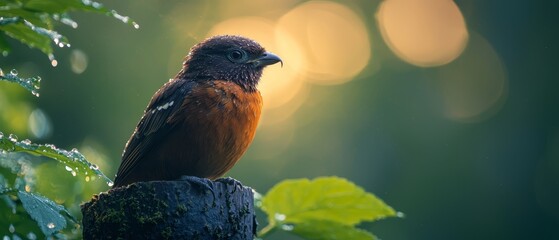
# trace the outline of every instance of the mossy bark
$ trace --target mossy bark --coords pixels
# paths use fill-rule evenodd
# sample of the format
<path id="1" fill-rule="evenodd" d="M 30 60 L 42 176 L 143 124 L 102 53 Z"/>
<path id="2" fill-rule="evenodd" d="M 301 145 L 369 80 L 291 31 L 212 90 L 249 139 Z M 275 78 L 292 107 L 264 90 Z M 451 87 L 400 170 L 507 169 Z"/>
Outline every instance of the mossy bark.
<path id="1" fill-rule="evenodd" d="M 83 239 L 253 239 L 256 232 L 256 223 L 254 210 L 252 189 L 243 186 L 237 181 L 231 178 L 221 179 L 214 181 L 193 177 L 185 177 L 176 181 L 159 181 L 134 183 L 128 186 L 112 189 L 107 192 L 94 196 L 92 200 L 82 205 L 83 221 Z"/>

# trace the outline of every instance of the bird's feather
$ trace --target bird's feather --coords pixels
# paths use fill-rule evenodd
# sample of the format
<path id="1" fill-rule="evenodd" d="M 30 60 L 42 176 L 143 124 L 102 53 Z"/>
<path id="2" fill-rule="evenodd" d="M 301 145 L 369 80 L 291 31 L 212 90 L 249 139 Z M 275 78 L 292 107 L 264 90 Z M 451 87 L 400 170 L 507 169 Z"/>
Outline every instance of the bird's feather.
<path id="1" fill-rule="evenodd" d="M 163 94 L 155 94 L 144 113 L 133 134 L 126 145 L 122 158 L 122 161 L 117 173 L 114 183 L 118 186 L 125 181 L 129 174 L 139 163 L 147 152 L 173 129 L 172 123 L 169 123 L 168 120 L 172 115 L 181 105 L 185 95 L 192 89 L 196 82 L 183 79 L 176 79 L 166 83 L 163 87 L 157 91 Z"/>

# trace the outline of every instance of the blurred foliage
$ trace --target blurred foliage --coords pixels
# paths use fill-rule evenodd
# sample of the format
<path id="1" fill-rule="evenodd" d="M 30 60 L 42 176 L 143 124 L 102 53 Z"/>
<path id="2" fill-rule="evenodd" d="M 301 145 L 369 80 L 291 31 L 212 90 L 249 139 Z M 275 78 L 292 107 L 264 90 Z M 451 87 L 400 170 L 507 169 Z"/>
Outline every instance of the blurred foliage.
<path id="1" fill-rule="evenodd" d="M 70 151 L 58 148 L 51 144 L 42 145 L 33 143 L 28 139 L 20 141 L 12 134 L 6 136 L 0 131 L 0 196 L 2 200 L 0 206 L 0 225 L 9 227 L 0 229 L 0 233 L 4 238 L 19 239 L 26 238 L 31 239 L 42 238 L 46 236 L 57 238 L 79 237 L 79 226 L 72 213 L 63 206 L 39 194 L 35 186 L 35 168 L 29 159 L 38 160 L 45 157 L 56 160 L 60 163 L 57 168 L 64 168 L 74 176 L 80 175 L 87 182 L 97 177 L 101 178 L 111 186 L 112 181 L 102 173 L 97 166 L 88 162 L 82 154 L 75 148 Z M 0 1 L 0 50 L 5 57 L 12 50 L 4 36 L 9 36 L 20 42 L 37 49 L 48 55 L 52 65 L 56 66 L 57 62 L 54 58 L 51 42 L 60 47 L 70 46 L 66 37 L 54 31 L 55 21 L 77 28 L 77 23 L 69 18 L 68 11 L 89 11 L 109 15 L 137 27 L 128 17 L 122 16 L 115 11 L 104 8 L 100 3 L 89 1 L 72 0 L 62 1 L 36 1 L 32 0 L 20 1 Z M 5 75 L 0 69 L 0 80 L 17 83 L 38 97 L 40 77 L 22 78 L 18 77 L 18 71 L 14 69 Z M 42 184 L 56 179 L 55 177 L 41 179 Z M 11 118 L 15 116 L 9 113 L 3 113 Z M 81 182 L 75 178 L 71 182 Z M 79 202 L 73 202 L 75 208 Z M 67 219 L 73 223 L 68 225 Z M 5 102 L 1 105 L 11 105 Z"/>
<path id="2" fill-rule="evenodd" d="M 337 177 L 320 177 L 312 180 L 302 179 L 285 180 L 275 185 L 261 200 L 257 198 L 256 206 L 261 208 L 268 215 L 268 225 L 259 232 L 258 237 L 263 237 L 275 230 L 281 230 L 294 233 L 306 239 L 329 239 L 333 240 L 354 239 L 376 239 L 373 235 L 364 230 L 355 228 L 355 225 L 365 221 L 372 221 L 387 217 L 397 216 L 396 212 L 389 206 L 372 194 L 366 192 L 361 188 L 345 179 Z"/>

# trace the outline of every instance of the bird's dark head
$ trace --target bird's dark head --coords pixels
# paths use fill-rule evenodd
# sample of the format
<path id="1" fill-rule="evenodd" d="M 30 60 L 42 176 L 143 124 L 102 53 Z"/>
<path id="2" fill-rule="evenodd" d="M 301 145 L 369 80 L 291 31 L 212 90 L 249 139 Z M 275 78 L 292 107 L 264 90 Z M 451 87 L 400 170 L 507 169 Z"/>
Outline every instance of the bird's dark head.
<path id="1" fill-rule="evenodd" d="M 179 74 L 180 78 L 190 78 L 198 80 L 225 80 L 234 82 L 242 86 L 245 90 L 254 91 L 261 76 L 264 67 L 282 61 L 278 56 L 268 52 L 256 42 L 250 39 L 241 36 L 222 35 L 209 38 L 199 43 L 192 48 L 184 61 L 183 68 Z"/>

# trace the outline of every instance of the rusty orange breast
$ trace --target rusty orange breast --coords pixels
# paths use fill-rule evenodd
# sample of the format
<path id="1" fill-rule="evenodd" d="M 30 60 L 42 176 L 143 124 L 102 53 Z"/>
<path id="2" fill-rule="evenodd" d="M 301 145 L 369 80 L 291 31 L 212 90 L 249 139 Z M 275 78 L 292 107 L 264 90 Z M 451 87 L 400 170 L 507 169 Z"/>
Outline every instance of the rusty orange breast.
<path id="1" fill-rule="evenodd" d="M 247 149 L 254 137 L 262 109 L 262 97 L 258 91 L 248 92 L 235 83 L 225 81 L 213 81 L 202 83 L 197 87 L 186 97 L 177 114 L 170 118 L 170 122 L 177 124 L 176 139 L 180 139 L 179 146 L 174 146 L 180 150 L 175 152 L 179 156 L 170 156 L 168 157 L 181 160 L 168 164 L 168 171 L 181 171 L 185 174 L 214 179 L 220 177 L 231 168 L 237 162 Z"/>

